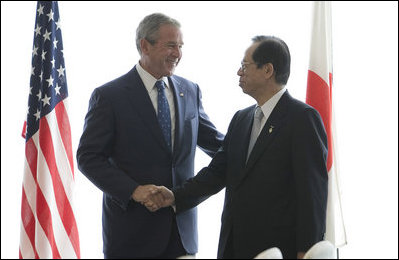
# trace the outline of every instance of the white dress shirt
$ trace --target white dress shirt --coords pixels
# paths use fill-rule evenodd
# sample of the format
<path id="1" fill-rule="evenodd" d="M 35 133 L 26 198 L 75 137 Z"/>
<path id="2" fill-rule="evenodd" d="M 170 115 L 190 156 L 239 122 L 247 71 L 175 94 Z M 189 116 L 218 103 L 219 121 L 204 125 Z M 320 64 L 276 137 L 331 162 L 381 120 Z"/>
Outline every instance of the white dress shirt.
<path id="1" fill-rule="evenodd" d="M 139 75 L 142 80 L 152 102 L 156 114 L 158 114 L 158 92 L 155 86 L 156 81 L 159 80 L 152 76 L 150 73 L 143 69 L 139 62 L 135 65 Z M 172 88 L 169 86 L 169 82 L 167 77 L 163 77 L 162 79 L 164 82 L 166 87 L 165 89 L 165 93 L 169 106 L 170 110 L 171 122 L 171 129 L 172 147 L 172 151 L 174 146 L 175 122 L 175 112 L 174 97 Z"/>

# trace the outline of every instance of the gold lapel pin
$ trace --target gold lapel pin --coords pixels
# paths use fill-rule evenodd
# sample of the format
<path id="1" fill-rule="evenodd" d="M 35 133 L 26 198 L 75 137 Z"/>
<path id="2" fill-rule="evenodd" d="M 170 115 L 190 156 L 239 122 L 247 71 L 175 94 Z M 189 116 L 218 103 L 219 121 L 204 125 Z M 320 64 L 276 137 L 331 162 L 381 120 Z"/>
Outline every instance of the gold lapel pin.
<path id="1" fill-rule="evenodd" d="M 184 93 L 181 92 L 180 95 L 182 98 L 184 95 Z"/>
<path id="2" fill-rule="evenodd" d="M 274 126 L 272 124 L 269 129 L 269 134 L 272 133 Z"/>

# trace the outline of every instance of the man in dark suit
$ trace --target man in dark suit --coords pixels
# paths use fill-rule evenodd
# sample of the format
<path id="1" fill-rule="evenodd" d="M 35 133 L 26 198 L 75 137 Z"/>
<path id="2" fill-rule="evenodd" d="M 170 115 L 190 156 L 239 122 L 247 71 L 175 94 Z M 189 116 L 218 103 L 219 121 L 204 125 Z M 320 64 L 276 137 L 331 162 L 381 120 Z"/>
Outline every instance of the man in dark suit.
<path id="1" fill-rule="evenodd" d="M 287 46 L 280 38 L 268 36 L 258 36 L 253 39 L 253 44 L 247 49 L 238 74 L 240 78 L 239 84 L 243 91 L 255 99 L 258 104 L 237 112 L 231 122 L 225 139 L 221 148 L 208 166 L 202 169 L 195 177 L 188 180 L 185 184 L 170 191 L 163 187 L 159 187 L 152 192 L 161 200 L 164 199 L 162 206 L 174 205 L 178 216 L 224 188 L 226 189 L 218 252 L 218 258 L 252 258 L 266 249 L 277 247 L 281 250 L 284 258 L 300 258 L 314 244 L 323 239 L 325 229 L 328 175 L 326 168 L 327 146 L 327 138 L 321 118 L 316 110 L 302 102 L 292 98 L 285 88 L 290 72 L 290 54 Z"/>
<path id="2" fill-rule="evenodd" d="M 174 258 L 187 254 L 194 254 L 198 251 L 197 226 L 197 209 L 191 209 L 177 216 L 171 208 L 166 208 L 153 213 L 146 209 L 157 205 L 150 198 L 150 184 L 161 185 L 171 188 L 193 176 L 195 151 L 197 145 L 210 156 L 214 155 L 221 145 L 224 137 L 210 121 L 203 109 L 201 101 L 201 93 L 198 85 L 181 77 L 172 74 L 181 58 L 183 41 L 179 22 L 162 14 L 157 13 L 145 17 L 137 29 L 136 44 L 141 56 L 139 63 L 128 73 L 94 90 L 90 100 L 88 112 L 86 116 L 84 129 L 77 152 L 78 165 L 81 172 L 103 192 L 103 248 L 105 258 Z"/>

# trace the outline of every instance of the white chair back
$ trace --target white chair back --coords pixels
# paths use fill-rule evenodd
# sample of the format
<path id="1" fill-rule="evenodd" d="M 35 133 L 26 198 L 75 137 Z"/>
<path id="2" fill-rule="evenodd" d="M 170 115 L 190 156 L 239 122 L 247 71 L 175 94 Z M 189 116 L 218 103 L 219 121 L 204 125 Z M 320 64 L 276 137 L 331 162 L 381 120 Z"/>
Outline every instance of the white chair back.
<path id="1" fill-rule="evenodd" d="M 184 256 L 177 257 L 177 259 L 196 259 L 195 255 L 182 255 Z"/>
<path id="2" fill-rule="evenodd" d="M 268 249 L 264 251 L 257 255 L 254 259 L 283 259 L 283 258 L 282 254 L 279 248 L 275 247 Z"/>
<path id="3" fill-rule="evenodd" d="M 335 248 L 331 242 L 327 241 L 320 241 L 311 247 L 305 254 L 303 259 L 336 259 L 336 252 Z"/>

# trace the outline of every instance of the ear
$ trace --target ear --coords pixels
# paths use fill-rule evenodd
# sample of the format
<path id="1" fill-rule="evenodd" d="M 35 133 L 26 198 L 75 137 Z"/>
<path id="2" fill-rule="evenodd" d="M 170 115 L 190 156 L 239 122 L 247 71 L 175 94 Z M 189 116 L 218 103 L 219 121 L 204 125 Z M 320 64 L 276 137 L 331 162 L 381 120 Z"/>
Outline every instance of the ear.
<path id="1" fill-rule="evenodd" d="M 149 50 L 150 45 L 151 45 L 146 39 L 142 38 L 140 41 L 140 47 L 143 54 L 147 54 Z"/>
<path id="2" fill-rule="evenodd" d="M 274 70 L 273 64 L 271 63 L 266 63 L 264 66 L 265 75 L 267 78 L 271 78 L 273 75 L 275 71 Z"/>

